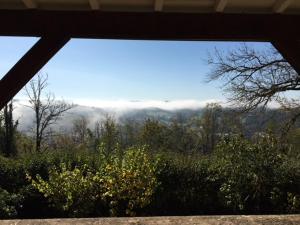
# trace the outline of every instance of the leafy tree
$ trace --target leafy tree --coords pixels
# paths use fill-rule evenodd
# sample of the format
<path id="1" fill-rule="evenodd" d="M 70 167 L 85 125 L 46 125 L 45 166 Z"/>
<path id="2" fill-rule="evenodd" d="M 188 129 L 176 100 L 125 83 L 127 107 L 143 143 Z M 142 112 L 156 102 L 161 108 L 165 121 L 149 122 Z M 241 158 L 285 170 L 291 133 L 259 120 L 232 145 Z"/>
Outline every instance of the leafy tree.
<path id="1" fill-rule="evenodd" d="M 165 137 L 167 144 L 166 149 L 173 151 L 185 153 L 189 152 L 190 153 L 199 151 L 201 147 L 200 142 L 200 138 L 199 131 L 194 128 L 199 128 L 193 126 L 193 122 L 196 122 L 194 121 L 190 121 L 184 122 L 179 118 L 181 117 L 177 117 L 172 120 L 172 121 L 170 125 L 168 125 L 166 135 L 165 133 Z"/>
<path id="2" fill-rule="evenodd" d="M 127 119 L 121 127 L 120 125 L 120 143 L 123 148 L 127 148 L 136 145 L 138 142 L 138 137 L 140 129 L 139 123 L 132 119 Z"/>
<path id="3" fill-rule="evenodd" d="M 158 120 L 148 119 L 144 122 L 142 129 L 141 127 L 140 137 L 139 137 L 141 144 L 143 144 L 148 145 L 150 149 L 155 151 L 162 150 L 165 144 L 166 127 L 161 123 Z"/>
<path id="4" fill-rule="evenodd" d="M 243 134 L 247 132 L 249 130 L 246 130 L 244 122 L 246 118 L 239 112 L 234 109 L 228 108 L 223 108 L 221 112 L 221 121 L 219 121 L 219 131 L 222 136 L 226 135 Z"/>
<path id="5" fill-rule="evenodd" d="M 105 149 L 106 154 L 108 155 L 115 150 L 115 149 L 119 142 L 119 131 L 116 124 L 115 120 L 112 117 L 108 116 L 107 116 L 105 120 L 100 125 L 100 142 L 101 144 Z"/>
<path id="6" fill-rule="evenodd" d="M 290 135 L 288 137 L 288 142 L 293 145 L 295 149 L 296 149 L 299 154 L 300 152 L 300 128 L 295 128 L 290 131 Z"/>
<path id="7" fill-rule="evenodd" d="M 17 132 L 16 137 L 16 148 L 18 152 L 18 154 L 28 154 L 33 152 L 34 150 L 34 142 L 30 136 L 22 132 Z"/>

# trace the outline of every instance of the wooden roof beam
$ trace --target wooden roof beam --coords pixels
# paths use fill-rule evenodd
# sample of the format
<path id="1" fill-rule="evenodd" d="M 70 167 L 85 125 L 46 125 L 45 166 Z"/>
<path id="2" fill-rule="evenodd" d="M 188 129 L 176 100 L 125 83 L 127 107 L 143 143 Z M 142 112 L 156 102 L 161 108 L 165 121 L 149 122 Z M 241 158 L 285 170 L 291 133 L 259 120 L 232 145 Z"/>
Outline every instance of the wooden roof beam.
<path id="1" fill-rule="evenodd" d="M 226 6 L 228 1 L 226 0 L 216 0 L 215 7 L 214 6 L 215 12 L 224 12 L 224 10 Z"/>
<path id="2" fill-rule="evenodd" d="M 0 81 L 0 110 L 12 99 L 41 68 L 62 48 L 70 39 L 65 37 L 43 37 L 13 66 L 13 67 Z"/>
<path id="3" fill-rule="evenodd" d="M 158 11 L 159 12 L 163 10 L 164 0 L 154 0 L 154 11 Z"/>
<path id="4" fill-rule="evenodd" d="M 37 5 L 35 1 L 33 0 L 22 0 L 22 1 L 27 8 L 29 9 L 33 9 L 37 8 Z"/>
<path id="5" fill-rule="evenodd" d="M 294 0 L 277 0 L 273 7 L 273 12 L 276 13 L 283 13 L 289 6 L 293 1 Z"/>
<path id="6" fill-rule="evenodd" d="M 300 23 L 300 15 L 266 14 L 268 15 L 254 14 L 236 14 L 218 13 L 210 14 L 188 13 L 155 13 L 151 12 L 143 13 L 125 12 L 79 11 L 21 10 L 0 10 L 0 36 L 31 36 L 40 37 L 50 35 L 57 35 L 75 38 L 131 39 L 144 40 L 216 40 L 221 41 L 225 40 L 232 41 L 270 41 L 274 39 L 280 39 L 288 37 L 295 40 L 300 40 L 300 29 L 297 29 Z"/>
<path id="7" fill-rule="evenodd" d="M 99 0 L 89 0 L 89 4 L 92 10 L 99 10 L 100 9 L 100 5 Z"/>
<path id="8" fill-rule="evenodd" d="M 295 40 L 291 39 L 287 38 L 289 39 L 277 39 L 272 41 L 273 46 L 278 50 L 281 54 L 290 64 L 295 70 L 298 74 L 300 77 L 300 38 L 299 40 Z"/>

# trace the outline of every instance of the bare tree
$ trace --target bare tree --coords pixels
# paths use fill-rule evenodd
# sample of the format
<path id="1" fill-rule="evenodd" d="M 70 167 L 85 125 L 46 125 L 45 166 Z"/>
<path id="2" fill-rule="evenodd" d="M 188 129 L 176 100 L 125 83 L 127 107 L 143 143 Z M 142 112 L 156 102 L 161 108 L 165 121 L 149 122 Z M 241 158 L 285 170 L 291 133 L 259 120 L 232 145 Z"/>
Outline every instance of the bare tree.
<path id="1" fill-rule="evenodd" d="M 250 45 L 243 44 L 237 49 L 224 53 L 216 50 L 212 57 L 210 55 L 207 63 L 213 67 L 209 75 L 209 81 L 217 80 L 221 80 L 225 82 L 224 91 L 229 94 L 228 98 L 230 102 L 246 111 L 252 110 L 258 108 L 264 108 L 271 102 L 277 102 L 284 109 L 288 111 L 293 111 L 293 116 L 290 121 L 295 121 L 300 115 L 300 99 L 290 99 L 284 94 L 290 91 L 300 91 L 300 76 L 285 59 L 281 56 L 279 52 L 271 46 L 265 50 L 258 50 L 248 46 Z"/>
<path id="2" fill-rule="evenodd" d="M 73 121 L 73 125 L 72 132 L 74 141 L 78 144 L 84 144 L 86 141 L 88 134 L 88 121 L 86 117 L 82 116 L 80 116 L 80 117 L 74 120 Z"/>
<path id="3" fill-rule="evenodd" d="M 201 132 L 203 148 L 203 153 L 209 153 L 213 151 L 217 142 L 217 136 L 220 129 L 220 123 L 218 120 L 222 112 L 222 108 L 219 104 L 215 103 L 209 103 L 211 104 L 207 104 L 205 108 L 202 116 L 201 127 L 202 127 Z"/>
<path id="4" fill-rule="evenodd" d="M 42 143 L 47 134 L 46 131 L 61 118 L 64 113 L 69 110 L 75 105 L 69 104 L 64 101 L 60 101 L 56 100 L 54 95 L 52 93 L 48 93 L 44 94 L 45 89 L 46 91 L 48 76 L 43 74 L 38 74 L 36 78 L 30 81 L 29 85 L 24 88 L 29 98 L 29 107 L 34 110 L 34 114 L 35 118 L 34 121 L 35 125 L 34 129 L 35 139 L 35 150 L 40 153 Z"/>

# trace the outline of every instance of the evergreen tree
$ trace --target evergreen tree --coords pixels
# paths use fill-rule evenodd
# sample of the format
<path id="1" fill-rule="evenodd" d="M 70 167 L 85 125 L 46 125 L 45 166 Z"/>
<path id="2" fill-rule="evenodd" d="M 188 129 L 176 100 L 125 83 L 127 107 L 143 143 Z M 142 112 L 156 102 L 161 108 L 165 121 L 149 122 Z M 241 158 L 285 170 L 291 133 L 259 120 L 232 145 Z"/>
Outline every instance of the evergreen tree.
<path id="1" fill-rule="evenodd" d="M 0 151 L 6 156 L 16 156 L 17 154 L 16 141 L 16 130 L 18 123 L 18 121 L 15 122 L 13 119 L 13 105 L 11 101 L 9 104 L 5 106 L 1 114 L 0 121 Z"/>

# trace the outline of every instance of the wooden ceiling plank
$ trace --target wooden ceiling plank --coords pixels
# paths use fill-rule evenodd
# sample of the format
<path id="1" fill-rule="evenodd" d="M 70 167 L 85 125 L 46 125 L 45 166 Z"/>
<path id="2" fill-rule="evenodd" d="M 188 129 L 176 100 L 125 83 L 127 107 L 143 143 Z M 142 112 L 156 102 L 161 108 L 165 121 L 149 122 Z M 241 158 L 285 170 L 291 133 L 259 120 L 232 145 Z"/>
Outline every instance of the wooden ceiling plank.
<path id="1" fill-rule="evenodd" d="M 33 9 L 37 8 L 37 3 L 33 0 L 22 0 L 22 1 L 27 8 L 29 9 Z"/>
<path id="2" fill-rule="evenodd" d="M 98 0 L 89 0 L 89 4 L 92 10 L 99 10 L 100 8 L 100 4 Z"/>
<path id="3" fill-rule="evenodd" d="M 293 1 L 294 0 L 277 0 L 273 7 L 273 12 L 276 13 L 283 13 L 290 5 Z"/>
<path id="4" fill-rule="evenodd" d="M 226 6 L 228 1 L 226 0 L 216 0 L 215 7 L 215 12 L 224 12 L 224 10 Z"/>
<path id="5" fill-rule="evenodd" d="M 159 12 L 163 10 L 164 0 L 155 0 L 154 3 L 154 11 L 155 11 Z"/>
<path id="6" fill-rule="evenodd" d="M 0 110 L 17 94 L 36 73 L 57 53 L 70 39 L 65 37 L 42 37 L 11 69 L 0 81 Z"/>

